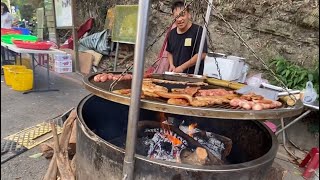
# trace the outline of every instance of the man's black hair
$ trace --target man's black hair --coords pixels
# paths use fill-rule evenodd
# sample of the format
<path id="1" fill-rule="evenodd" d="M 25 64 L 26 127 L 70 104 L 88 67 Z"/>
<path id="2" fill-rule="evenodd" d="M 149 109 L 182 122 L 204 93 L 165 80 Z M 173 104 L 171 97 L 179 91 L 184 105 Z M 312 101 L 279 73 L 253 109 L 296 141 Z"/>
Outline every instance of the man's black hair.
<path id="1" fill-rule="evenodd" d="M 171 8 L 172 12 L 173 14 L 173 12 L 176 8 L 180 8 L 184 9 L 185 7 L 185 2 L 180 0 L 177 0 L 179 1 L 175 1 L 172 5 Z M 189 12 L 189 5 L 186 9 L 187 12 Z"/>
<path id="2" fill-rule="evenodd" d="M 4 2 L 1 2 L 1 6 L 5 7 L 3 9 L 3 13 L 5 13 L 9 12 L 9 10 L 7 6 Z"/>

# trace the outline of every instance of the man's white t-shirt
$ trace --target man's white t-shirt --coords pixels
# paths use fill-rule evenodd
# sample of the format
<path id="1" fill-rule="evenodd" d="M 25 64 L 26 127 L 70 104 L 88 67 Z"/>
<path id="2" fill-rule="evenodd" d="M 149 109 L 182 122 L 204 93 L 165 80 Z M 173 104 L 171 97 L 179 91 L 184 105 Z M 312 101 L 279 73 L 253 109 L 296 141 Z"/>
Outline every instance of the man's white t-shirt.
<path id="1" fill-rule="evenodd" d="M 10 13 L 7 12 L 1 15 L 1 28 L 5 28 L 10 29 L 12 27 L 13 17 Z"/>

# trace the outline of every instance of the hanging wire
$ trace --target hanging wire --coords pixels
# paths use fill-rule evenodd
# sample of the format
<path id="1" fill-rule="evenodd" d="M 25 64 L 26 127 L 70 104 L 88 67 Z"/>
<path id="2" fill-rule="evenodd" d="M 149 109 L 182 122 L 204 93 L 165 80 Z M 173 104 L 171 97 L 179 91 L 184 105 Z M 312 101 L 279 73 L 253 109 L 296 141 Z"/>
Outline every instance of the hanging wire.
<path id="1" fill-rule="evenodd" d="M 214 50 L 213 42 L 211 38 L 211 34 L 209 30 L 208 24 L 205 19 L 205 14 L 203 9 L 200 10 L 202 10 L 201 12 L 202 16 L 201 16 L 203 20 L 204 24 L 204 25 L 206 28 L 207 35 L 209 42 L 206 43 L 209 44 L 211 51 L 215 51 Z M 214 60 L 218 73 L 220 81 L 221 79 L 222 81 L 222 77 L 219 65 L 217 60 L 215 56 L 214 58 L 213 56 Z"/>
<path id="2" fill-rule="evenodd" d="M 207 0 L 205 0 L 208 5 L 215 11 L 219 19 L 220 19 L 227 25 L 229 29 L 233 31 L 234 34 L 252 54 L 255 58 L 261 62 L 265 69 L 269 71 L 276 80 L 277 81 L 282 85 L 280 85 L 287 93 L 288 91 L 289 96 L 291 99 L 296 101 L 297 100 L 295 96 L 291 93 L 289 92 L 288 88 L 282 80 L 278 78 L 278 77 L 275 72 L 271 69 L 269 67 L 265 62 L 265 61 L 260 58 L 256 53 L 248 44 L 241 36 L 232 26 L 224 17 L 213 5 L 212 3 L 211 3 Z M 206 21 L 205 24 L 206 26 Z"/>

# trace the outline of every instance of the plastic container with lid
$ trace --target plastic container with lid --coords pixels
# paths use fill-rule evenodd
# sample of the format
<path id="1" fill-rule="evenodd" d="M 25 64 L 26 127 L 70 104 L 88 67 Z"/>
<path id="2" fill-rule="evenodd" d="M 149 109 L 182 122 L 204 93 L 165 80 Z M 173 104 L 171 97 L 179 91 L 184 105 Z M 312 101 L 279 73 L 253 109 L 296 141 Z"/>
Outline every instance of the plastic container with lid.
<path id="1" fill-rule="evenodd" d="M 204 61 L 204 66 L 203 75 L 210 77 L 219 78 L 220 80 L 220 73 L 221 75 L 221 79 L 223 80 L 232 81 L 237 80 L 241 77 L 243 68 L 245 63 L 244 58 L 235 56 L 226 56 L 225 54 L 217 53 L 208 53 Z M 219 66 L 220 72 L 219 74 L 218 68 Z"/>

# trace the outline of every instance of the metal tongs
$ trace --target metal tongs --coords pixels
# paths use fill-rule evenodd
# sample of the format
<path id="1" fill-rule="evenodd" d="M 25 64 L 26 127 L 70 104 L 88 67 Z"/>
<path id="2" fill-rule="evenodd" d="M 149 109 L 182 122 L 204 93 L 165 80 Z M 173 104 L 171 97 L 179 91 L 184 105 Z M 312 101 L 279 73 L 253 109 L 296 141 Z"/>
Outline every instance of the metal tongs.
<path id="1" fill-rule="evenodd" d="M 114 90 L 113 89 L 122 78 L 127 74 L 128 74 L 128 70 L 129 72 L 132 68 L 133 66 L 133 62 L 129 67 L 122 72 L 119 77 L 110 84 L 109 92 L 110 90 L 110 92 Z"/>

